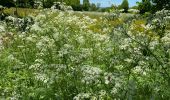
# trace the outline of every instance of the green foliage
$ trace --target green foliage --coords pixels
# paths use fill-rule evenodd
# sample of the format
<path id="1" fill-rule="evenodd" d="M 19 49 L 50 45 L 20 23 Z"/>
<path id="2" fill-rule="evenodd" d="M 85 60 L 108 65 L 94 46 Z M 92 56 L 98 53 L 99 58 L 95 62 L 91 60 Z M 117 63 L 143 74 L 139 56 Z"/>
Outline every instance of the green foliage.
<path id="1" fill-rule="evenodd" d="M 96 5 L 93 3 L 90 5 L 90 9 L 88 10 L 92 11 L 96 11 L 98 9 Z"/>
<path id="2" fill-rule="evenodd" d="M 42 3 L 43 1 L 43 7 L 46 8 L 50 8 L 53 4 L 54 2 L 58 2 L 62 3 L 62 2 L 66 3 L 66 5 L 72 6 L 74 10 L 80 10 L 80 12 L 82 8 L 80 4 L 80 0 L 45 0 L 47 1 L 43 0 Z"/>
<path id="3" fill-rule="evenodd" d="M 155 6 L 153 10 L 156 9 L 155 11 L 161 10 L 165 8 L 165 9 L 169 9 L 170 11 L 170 0 L 150 0 L 154 3 L 155 3 L 154 7 Z"/>
<path id="4" fill-rule="evenodd" d="M 0 0 L 0 5 L 2 5 L 8 7 L 15 7 L 17 5 L 19 7 L 25 7 L 29 8 L 29 7 L 33 8 L 34 4 L 34 0 L 16 0 L 16 2 L 15 2 L 12 0 Z"/>
<path id="5" fill-rule="evenodd" d="M 25 7 L 29 8 L 29 7 L 33 8 L 34 6 L 34 0 L 17 0 L 17 3 L 16 3 L 18 7 L 23 7 L 21 8 Z"/>
<path id="6" fill-rule="evenodd" d="M 152 7 L 150 0 L 142 0 L 141 2 L 137 2 L 138 5 L 138 9 L 142 15 L 143 14 L 146 12 L 150 12 Z"/>
<path id="7" fill-rule="evenodd" d="M 66 4 L 69 5 L 80 5 L 80 0 L 66 0 L 63 2 L 67 1 Z"/>
<path id="8" fill-rule="evenodd" d="M 123 0 L 122 5 L 121 3 L 121 8 L 124 9 L 124 12 L 127 13 L 129 8 L 129 5 L 128 0 Z"/>
<path id="9" fill-rule="evenodd" d="M 132 9 L 138 9 L 138 6 L 134 6 L 132 7 L 130 8 Z"/>
<path id="10" fill-rule="evenodd" d="M 166 10 L 170 9 L 170 1 L 168 0 L 142 0 L 141 2 L 137 2 L 138 6 L 138 10 L 139 9 L 141 14 L 146 13 L 144 12 L 148 12 L 155 13 L 157 11 L 164 9 L 168 9 Z"/>
<path id="11" fill-rule="evenodd" d="M 48 8 L 50 8 L 53 4 L 53 2 L 64 2 L 68 5 L 73 6 L 75 7 L 76 5 L 76 7 L 80 5 L 80 0 L 16 0 L 16 3 L 18 7 L 22 7 L 33 8 L 34 7 L 34 3 L 39 2 L 39 1 L 42 2 L 43 6 L 43 7 Z M 0 0 L 0 5 L 6 6 L 9 7 L 14 7 L 15 5 L 14 1 L 12 0 Z"/>
<path id="12" fill-rule="evenodd" d="M 55 2 L 60 0 L 45 0 L 47 1 L 43 0 L 42 1 L 43 7 L 46 8 L 50 8 L 53 4 Z"/>
<path id="13" fill-rule="evenodd" d="M 83 5 L 79 4 L 80 5 L 72 5 L 73 10 L 76 11 L 82 11 L 83 9 Z"/>
<path id="14" fill-rule="evenodd" d="M 109 11 L 113 8 L 109 7 L 105 7 L 103 8 L 99 8 L 98 11 L 101 12 L 111 12 Z"/>
<path id="15" fill-rule="evenodd" d="M 88 11 L 90 6 L 90 4 L 89 0 L 83 0 L 83 10 Z"/>
<path id="16" fill-rule="evenodd" d="M 0 5 L 7 7 L 14 7 L 15 5 L 13 1 L 14 0 L 0 0 Z"/>

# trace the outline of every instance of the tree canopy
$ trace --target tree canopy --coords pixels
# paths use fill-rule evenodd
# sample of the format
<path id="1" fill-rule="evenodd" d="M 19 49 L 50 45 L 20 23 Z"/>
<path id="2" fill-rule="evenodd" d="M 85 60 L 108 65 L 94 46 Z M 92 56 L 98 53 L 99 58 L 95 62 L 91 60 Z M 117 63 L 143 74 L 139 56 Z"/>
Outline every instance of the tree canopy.
<path id="1" fill-rule="evenodd" d="M 164 9 L 170 10 L 170 0 L 142 0 L 141 2 L 137 2 L 138 6 L 138 8 L 140 11 L 140 13 L 150 12 L 154 12 Z"/>
<path id="2" fill-rule="evenodd" d="M 152 1 L 154 5 L 157 10 L 160 10 L 165 8 L 166 9 L 170 9 L 170 0 L 150 0 Z"/>
<path id="3" fill-rule="evenodd" d="M 138 8 L 141 14 L 146 13 L 144 12 L 149 12 L 151 10 L 152 6 L 150 0 L 142 0 L 141 2 L 137 2 L 138 6 Z"/>
<path id="4" fill-rule="evenodd" d="M 80 0 L 16 0 L 17 6 L 22 7 L 33 7 L 35 2 L 42 2 L 44 7 L 51 7 L 53 4 L 53 2 L 64 2 L 68 5 L 75 6 L 76 5 L 80 5 Z M 0 0 L 0 5 L 6 6 L 7 7 L 11 7 L 15 6 L 15 4 L 13 0 Z"/>
<path id="5" fill-rule="evenodd" d="M 83 0 L 83 9 L 86 11 L 88 11 L 90 6 L 90 4 L 89 0 Z"/>
<path id="6" fill-rule="evenodd" d="M 0 0 L 0 5 L 8 7 L 15 6 L 14 1 L 12 0 Z"/>
<path id="7" fill-rule="evenodd" d="M 124 12 L 128 12 L 129 6 L 128 0 L 123 0 L 122 5 L 121 3 L 121 8 L 124 9 Z"/>

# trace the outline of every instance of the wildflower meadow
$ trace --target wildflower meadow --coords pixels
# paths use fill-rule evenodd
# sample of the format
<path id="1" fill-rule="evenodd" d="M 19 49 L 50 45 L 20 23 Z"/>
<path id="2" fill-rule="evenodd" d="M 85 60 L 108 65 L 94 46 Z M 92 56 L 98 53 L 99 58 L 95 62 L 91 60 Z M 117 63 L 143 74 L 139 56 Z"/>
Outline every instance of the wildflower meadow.
<path id="1" fill-rule="evenodd" d="M 148 16 L 142 16 L 135 14 L 122 14 L 118 12 L 112 13 L 103 13 L 100 15 L 86 14 L 81 12 L 67 11 L 62 11 L 54 9 L 41 9 L 34 15 L 28 15 L 23 17 L 7 16 L 4 21 L 0 21 L 0 99 L 3 100 L 169 100 L 170 98 L 170 19 L 170 11 L 164 9 Z"/>

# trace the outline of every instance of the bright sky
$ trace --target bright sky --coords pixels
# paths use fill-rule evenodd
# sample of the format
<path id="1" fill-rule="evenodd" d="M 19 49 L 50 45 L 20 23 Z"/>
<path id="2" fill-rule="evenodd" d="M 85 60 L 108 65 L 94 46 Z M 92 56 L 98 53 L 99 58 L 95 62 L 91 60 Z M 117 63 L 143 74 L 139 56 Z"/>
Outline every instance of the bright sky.
<path id="1" fill-rule="evenodd" d="M 96 3 L 94 4 L 100 3 L 101 5 L 101 7 L 108 7 L 112 4 L 118 5 L 122 3 L 123 0 L 89 0 L 91 4 L 92 3 Z M 137 1 L 141 1 L 142 0 L 128 0 L 129 2 L 130 7 L 136 5 L 136 3 Z M 83 1 L 84 0 L 80 0 L 82 4 Z"/>

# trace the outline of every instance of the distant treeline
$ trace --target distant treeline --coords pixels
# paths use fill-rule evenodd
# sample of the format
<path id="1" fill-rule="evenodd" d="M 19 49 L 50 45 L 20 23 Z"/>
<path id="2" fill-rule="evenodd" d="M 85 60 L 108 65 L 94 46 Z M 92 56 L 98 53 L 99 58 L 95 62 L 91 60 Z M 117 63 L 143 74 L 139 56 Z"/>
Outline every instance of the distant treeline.
<path id="1" fill-rule="evenodd" d="M 50 8 L 53 4 L 55 2 L 65 2 L 67 5 L 72 6 L 73 10 L 80 11 L 109 11 L 107 10 L 115 8 L 118 9 L 124 9 L 124 12 L 128 12 L 129 6 L 128 0 L 123 0 L 122 4 L 117 6 L 113 5 L 112 7 L 102 8 L 100 8 L 100 4 L 92 4 L 88 1 L 90 0 L 83 0 L 83 4 L 80 3 L 80 0 L 0 0 L 0 5 L 8 7 L 13 7 L 18 6 L 16 7 L 31 8 L 35 8 L 35 6 L 37 3 L 41 3 L 43 8 Z M 134 8 L 139 10 L 141 14 L 147 12 L 154 12 L 158 11 L 162 9 L 170 9 L 170 0 L 142 0 L 139 2 L 137 2 L 137 6 L 133 7 Z"/>
<path id="2" fill-rule="evenodd" d="M 21 7 L 35 7 L 33 6 L 37 3 L 40 3 L 41 2 L 44 8 L 48 8 L 52 6 L 53 4 L 53 2 L 64 2 L 68 5 L 80 5 L 80 0 L 0 0 L 0 5 L 2 5 L 8 7 L 12 7 L 16 6 Z"/>
<path id="3" fill-rule="evenodd" d="M 136 2 L 136 6 L 130 8 L 134 9 L 139 10 L 139 13 L 142 14 L 147 13 L 145 12 L 156 13 L 154 12 L 159 11 L 163 9 L 170 10 L 170 0 L 141 0 L 140 2 Z M 129 6 L 128 0 L 123 0 L 122 4 L 117 6 L 118 5 L 112 5 L 112 8 L 119 9 L 124 9 L 123 13 L 124 12 L 128 12 Z"/>
<path id="4" fill-rule="evenodd" d="M 73 9 L 76 10 L 80 11 L 84 10 L 86 11 L 93 10 L 97 10 L 97 6 L 99 9 L 99 5 L 91 4 L 90 4 L 89 0 L 83 0 L 83 4 L 80 4 L 80 0 L 0 0 L 0 5 L 7 7 L 16 7 L 14 6 L 25 8 L 35 8 L 35 5 L 38 3 L 42 3 L 43 8 L 50 8 L 53 4 L 55 2 L 65 2 L 67 5 L 72 6 Z"/>

